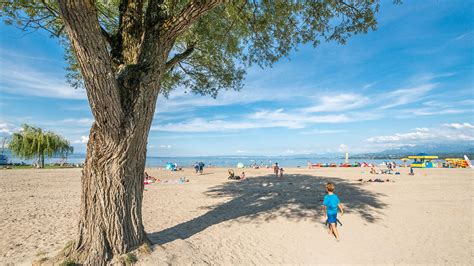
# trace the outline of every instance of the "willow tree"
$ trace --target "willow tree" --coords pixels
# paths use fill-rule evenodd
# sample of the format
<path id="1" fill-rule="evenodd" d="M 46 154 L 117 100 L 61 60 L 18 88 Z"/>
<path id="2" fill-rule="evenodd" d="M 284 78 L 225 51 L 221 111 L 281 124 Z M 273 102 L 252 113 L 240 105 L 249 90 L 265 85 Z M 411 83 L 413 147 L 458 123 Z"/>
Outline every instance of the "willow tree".
<path id="1" fill-rule="evenodd" d="M 13 1 L 2 4 L 2 15 L 5 21 L 24 30 L 42 29 L 60 38 L 66 47 L 69 72 L 67 76 L 74 86 L 84 86 L 95 121 L 91 127 L 85 166 L 83 171 L 80 218 L 77 237 L 69 255 L 76 260 L 90 264 L 101 264 L 119 254 L 124 254 L 146 242 L 147 238 L 142 223 L 142 204 L 144 172 L 147 139 L 155 110 L 158 95 L 166 95 L 175 87 L 183 87 L 197 94 L 215 96 L 222 89 L 240 89 L 246 68 L 255 63 L 261 67 L 270 66 L 301 43 L 309 43 L 316 47 L 321 41 L 335 41 L 343 44 L 352 35 L 366 32 L 376 27 L 375 15 L 379 6 L 379 0 L 255 0 L 251 1 L 207 0 L 66 0 L 44 1 Z"/>
<path id="2" fill-rule="evenodd" d="M 12 134 L 11 139 L 8 145 L 9 150 L 15 155 L 24 159 L 36 159 L 40 168 L 44 168 L 44 163 L 45 157 L 50 158 L 56 156 L 66 156 L 72 153 L 73 149 L 68 140 L 53 132 L 48 131 L 44 132 L 41 128 L 34 127 L 24 124 L 19 132 Z"/>

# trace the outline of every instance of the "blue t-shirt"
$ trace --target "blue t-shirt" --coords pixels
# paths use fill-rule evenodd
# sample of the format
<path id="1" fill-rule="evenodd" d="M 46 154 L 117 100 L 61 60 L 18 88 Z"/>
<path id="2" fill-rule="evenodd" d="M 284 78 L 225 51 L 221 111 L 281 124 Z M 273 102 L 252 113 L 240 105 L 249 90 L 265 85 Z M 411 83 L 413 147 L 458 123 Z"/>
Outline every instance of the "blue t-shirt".
<path id="1" fill-rule="evenodd" d="M 337 214 L 338 204 L 341 202 L 336 194 L 331 194 L 333 195 L 326 194 L 323 201 L 323 205 L 326 206 L 328 216 L 329 215 L 333 215 Z"/>

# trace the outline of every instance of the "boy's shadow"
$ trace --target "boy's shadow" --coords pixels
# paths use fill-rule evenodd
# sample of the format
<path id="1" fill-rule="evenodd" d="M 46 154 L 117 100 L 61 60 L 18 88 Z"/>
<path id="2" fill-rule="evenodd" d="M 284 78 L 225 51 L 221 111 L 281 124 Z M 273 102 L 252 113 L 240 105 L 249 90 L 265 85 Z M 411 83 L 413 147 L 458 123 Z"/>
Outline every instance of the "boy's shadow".
<path id="1" fill-rule="evenodd" d="M 308 175 L 293 174 L 277 180 L 273 175 L 252 178 L 242 181 L 231 181 L 209 189 L 205 194 L 210 197 L 232 197 L 230 201 L 209 207 L 209 211 L 203 215 L 161 231 L 148 234 L 149 239 L 155 244 L 161 245 L 179 239 L 186 239 L 216 224 L 231 220 L 238 222 L 264 222 L 280 217 L 297 220 L 304 219 L 309 219 L 317 222 L 323 214 L 321 208 L 322 200 L 325 194 L 325 184 L 330 181 L 336 183 L 336 193 L 345 207 L 345 213 L 356 213 L 368 222 L 373 223 L 378 219 L 376 215 L 387 205 L 378 199 L 384 194 L 371 192 L 363 189 L 361 184 L 354 183 L 338 178 L 315 177 Z"/>

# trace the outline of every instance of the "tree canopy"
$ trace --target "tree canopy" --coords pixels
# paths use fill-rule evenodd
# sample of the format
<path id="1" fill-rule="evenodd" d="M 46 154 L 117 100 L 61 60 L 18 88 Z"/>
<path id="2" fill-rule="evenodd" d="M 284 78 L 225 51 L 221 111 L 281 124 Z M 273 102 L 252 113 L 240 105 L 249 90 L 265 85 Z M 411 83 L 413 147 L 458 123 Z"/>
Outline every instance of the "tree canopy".
<path id="1" fill-rule="evenodd" d="M 145 32 L 155 27 L 165 28 L 171 25 L 194 6 L 209 6 L 210 11 L 177 36 L 166 63 L 166 71 L 160 74 L 161 93 L 166 94 L 173 89 L 181 85 L 195 93 L 216 96 L 220 89 L 237 89 L 241 88 L 246 68 L 251 65 L 270 66 L 280 58 L 285 56 L 300 43 L 310 43 L 315 47 L 322 41 L 334 41 L 344 44 L 350 36 L 376 28 L 376 14 L 380 4 L 378 0 L 244 0 L 237 1 L 185 0 L 139 0 L 135 1 L 105 0 L 96 0 L 95 3 L 103 37 L 106 41 L 117 73 L 136 63 L 125 49 L 134 44 L 134 40 L 143 38 Z M 0 15 L 6 23 L 14 25 L 26 31 L 42 29 L 46 30 L 53 36 L 59 37 L 66 48 L 66 58 L 69 63 L 67 78 L 74 87 L 82 87 L 82 79 L 77 62 L 65 32 L 57 1 L 34 1 L 19 0 L 1 2 Z M 152 38 L 161 38 L 158 34 Z"/>
<path id="2" fill-rule="evenodd" d="M 73 148 L 67 140 L 61 136 L 49 131 L 44 132 L 42 129 L 30 126 L 31 125 L 24 124 L 19 132 L 13 134 L 8 145 L 9 150 L 18 157 L 25 159 L 39 159 L 40 167 L 44 167 L 44 160 L 45 156 L 50 158 L 56 156 L 64 157 L 73 153 Z"/>

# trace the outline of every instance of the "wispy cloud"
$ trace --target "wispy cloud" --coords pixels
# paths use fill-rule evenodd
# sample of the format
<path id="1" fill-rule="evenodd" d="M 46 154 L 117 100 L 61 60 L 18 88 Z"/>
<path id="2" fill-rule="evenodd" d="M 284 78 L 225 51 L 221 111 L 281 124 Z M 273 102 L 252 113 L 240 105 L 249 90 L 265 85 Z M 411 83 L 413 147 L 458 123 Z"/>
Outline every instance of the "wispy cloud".
<path id="1" fill-rule="evenodd" d="M 442 125 L 449 128 L 458 129 L 474 129 L 474 125 L 473 125 L 469 123 L 451 123 L 449 124 L 444 124 Z"/>
<path id="2" fill-rule="evenodd" d="M 350 93 L 342 93 L 344 94 L 327 95 L 320 97 L 318 101 L 316 102 L 314 106 L 302 109 L 303 112 L 311 113 L 322 112 L 337 112 L 351 110 L 359 108 L 365 106 L 370 100 L 366 97 L 358 94 Z"/>
<path id="3" fill-rule="evenodd" d="M 361 113 L 336 114 L 320 115 L 309 115 L 298 110 L 291 110 L 287 112 L 283 109 L 275 110 L 263 110 L 250 114 L 245 115 L 236 120 L 210 119 L 196 118 L 176 123 L 167 123 L 155 125 L 151 129 L 155 131 L 180 132 L 206 132 L 229 131 L 236 131 L 249 129 L 266 128 L 276 128 L 299 129 L 305 128 L 312 125 L 319 124 L 325 124 L 348 123 L 357 121 L 370 120 L 377 118 L 377 114 Z"/>
<path id="4" fill-rule="evenodd" d="M 361 88 L 365 89 L 368 89 L 372 87 L 378 83 L 377 81 L 369 83 L 368 83 L 362 86 L 364 87 Z"/>
<path id="5" fill-rule="evenodd" d="M 434 89 L 438 84 L 436 83 L 429 83 L 413 87 L 398 89 L 392 92 L 387 93 L 386 95 L 382 96 L 388 103 L 380 107 L 382 109 L 386 109 L 415 102 L 422 100 L 422 96 L 427 95 L 425 94 Z"/>
<path id="6" fill-rule="evenodd" d="M 48 57 L 33 56 L 25 54 L 21 54 L 14 51 L 1 48 L 0 49 L 0 57 L 2 57 L 2 59 L 7 59 L 7 58 L 11 60 L 18 59 L 24 59 L 36 61 L 43 61 L 58 62 L 58 60 Z"/>
<path id="7" fill-rule="evenodd" d="M 158 147 L 166 149 L 170 149 L 173 147 L 170 145 L 161 145 Z"/>
<path id="8" fill-rule="evenodd" d="M 434 141 L 438 142 L 447 141 L 474 141 L 474 126 L 469 123 L 453 123 L 449 124 L 444 124 L 440 127 L 432 128 L 417 128 L 411 132 L 402 133 L 398 133 L 391 135 L 379 136 L 368 138 L 366 142 L 373 143 L 407 143 L 416 144 L 429 141 Z"/>
<path id="9" fill-rule="evenodd" d="M 327 130 L 315 129 L 317 130 L 313 130 L 303 131 L 299 133 L 301 134 L 306 135 L 310 135 L 327 134 L 334 134 L 347 132 L 349 130 L 345 130 L 339 129 L 333 130 L 331 129 Z"/>
<path id="10" fill-rule="evenodd" d="M 215 99 L 209 96 L 202 96 L 187 92 L 183 87 L 171 92 L 168 98 L 160 96 L 157 103 L 156 114 L 175 112 L 192 111 L 198 108 L 205 107 L 209 107 L 226 106 L 251 104 L 261 102 L 284 102 L 290 101 L 295 98 L 308 96 L 308 88 L 284 87 L 257 87 L 254 85 L 249 85 L 239 91 L 229 90 L 225 90 L 220 92 Z"/>
<path id="11" fill-rule="evenodd" d="M 20 63 L 6 60 L 1 57 L 0 67 L 3 71 L 0 71 L 0 92 L 19 95 L 27 95 L 41 97 L 85 100 L 86 96 L 85 90 L 79 89 L 75 89 L 68 85 L 63 76 L 63 73 L 53 73 L 43 72 Z"/>
<path id="12" fill-rule="evenodd" d="M 456 41 L 461 40 L 468 36 L 472 33 L 472 31 L 468 31 L 470 32 L 467 32 L 463 34 L 461 34 L 457 36 L 452 40 Z"/>

